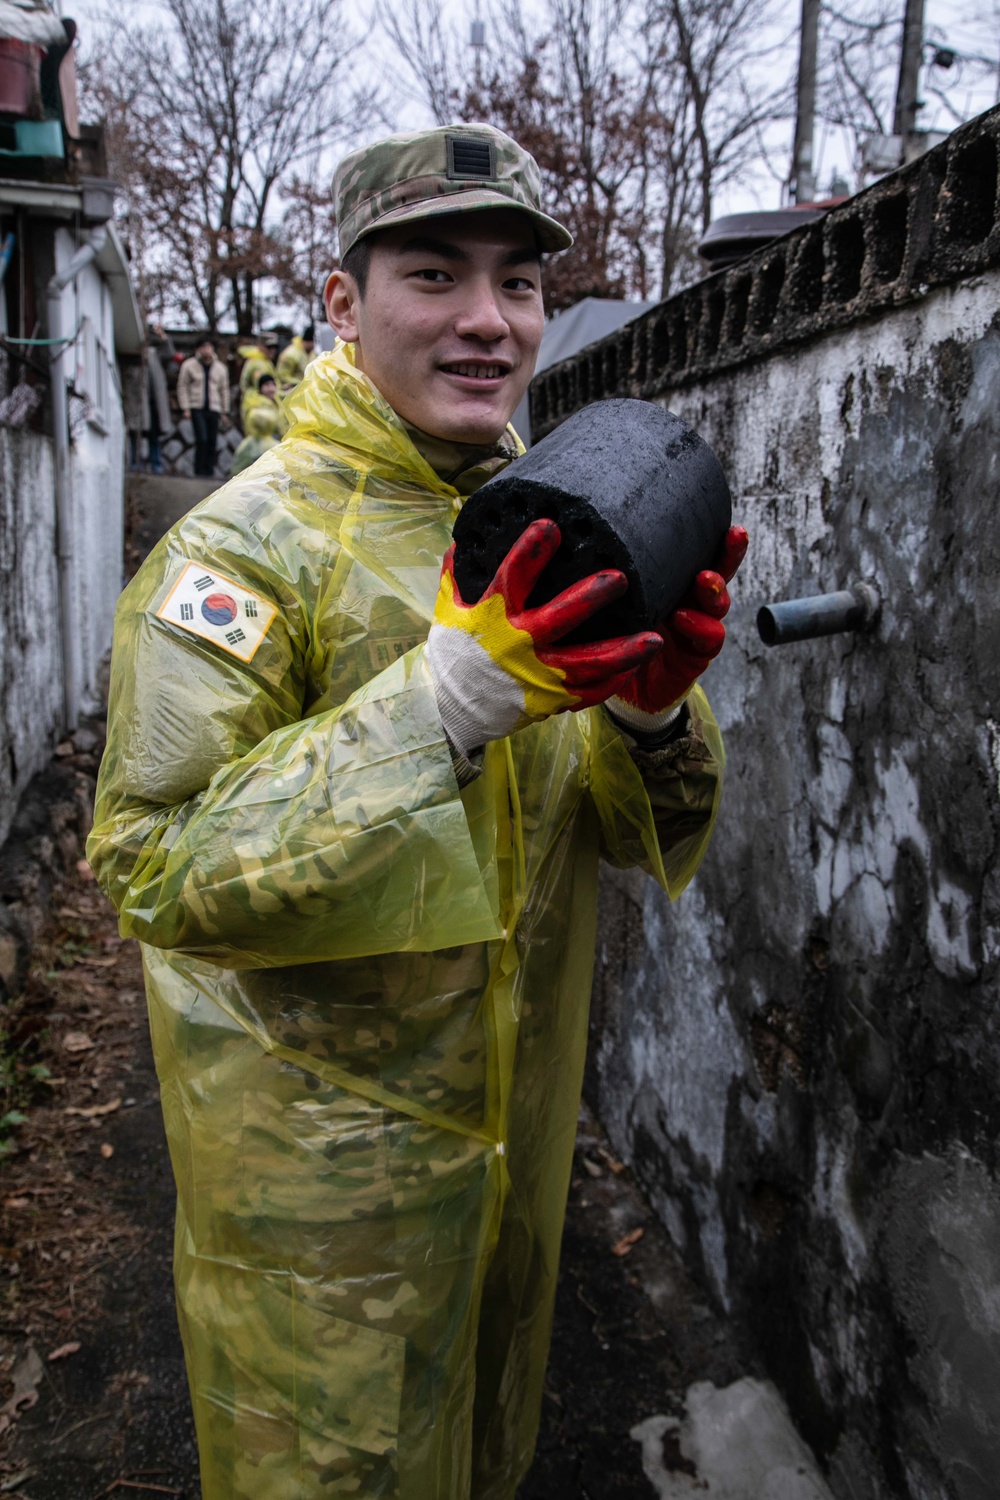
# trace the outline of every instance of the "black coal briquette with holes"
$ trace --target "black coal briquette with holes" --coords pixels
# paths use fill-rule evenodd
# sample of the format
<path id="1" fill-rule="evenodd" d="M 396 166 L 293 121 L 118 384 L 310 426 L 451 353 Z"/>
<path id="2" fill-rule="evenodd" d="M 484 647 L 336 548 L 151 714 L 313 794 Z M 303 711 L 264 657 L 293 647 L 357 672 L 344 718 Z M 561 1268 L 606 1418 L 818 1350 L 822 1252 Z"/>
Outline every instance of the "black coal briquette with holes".
<path id="1" fill-rule="evenodd" d="M 651 403 L 627 398 L 597 402 L 580 410 L 467 500 L 455 524 L 455 580 L 465 603 L 479 601 L 512 545 L 535 518 L 553 518 L 561 528 L 561 545 L 530 596 L 529 607 L 545 603 L 576 581 L 605 568 L 619 568 L 630 581 L 627 593 L 601 610 L 564 640 L 578 642 L 608 639 L 656 627 L 680 601 L 698 572 L 714 563 L 731 522 L 731 495 L 721 467 L 711 448 L 677 416 Z"/>

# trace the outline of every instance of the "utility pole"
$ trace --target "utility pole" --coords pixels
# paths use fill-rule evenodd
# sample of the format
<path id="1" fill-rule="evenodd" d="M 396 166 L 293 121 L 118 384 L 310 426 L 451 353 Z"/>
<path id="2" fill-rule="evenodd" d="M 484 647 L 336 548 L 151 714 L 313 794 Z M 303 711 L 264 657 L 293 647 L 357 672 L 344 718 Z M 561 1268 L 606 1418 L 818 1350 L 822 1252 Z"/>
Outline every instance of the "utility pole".
<path id="1" fill-rule="evenodd" d="M 922 60 L 925 0 L 906 0 L 899 77 L 894 114 L 893 133 L 902 137 L 905 161 L 907 145 L 913 140 L 917 126 L 919 75 Z"/>
<path id="2" fill-rule="evenodd" d="M 796 120 L 791 179 L 791 196 L 796 203 L 812 202 L 817 194 L 813 162 L 814 127 L 816 103 L 818 36 L 820 0 L 802 0 L 799 62 L 797 85 Z"/>
<path id="3" fill-rule="evenodd" d="M 480 13 L 479 0 L 477 0 L 475 12 L 470 26 L 470 45 L 473 49 L 475 61 L 474 66 L 475 85 L 478 90 L 482 90 L 482 58 L 486 45 L 486 28 Z"/>

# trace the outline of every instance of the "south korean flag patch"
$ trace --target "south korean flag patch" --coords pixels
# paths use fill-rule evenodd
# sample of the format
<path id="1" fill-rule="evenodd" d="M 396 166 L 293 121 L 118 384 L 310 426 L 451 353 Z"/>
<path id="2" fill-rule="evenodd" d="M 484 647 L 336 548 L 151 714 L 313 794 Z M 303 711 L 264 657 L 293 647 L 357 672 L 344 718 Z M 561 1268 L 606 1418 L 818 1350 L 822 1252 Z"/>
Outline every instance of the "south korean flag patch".
<path id="1" fill-rule="evenodd" d="M 244 662 L 250 662 L 277 614 L 277 607 L 217 571 L 195 562 L 188 562 L 155 616 L 210 642 Z"/>

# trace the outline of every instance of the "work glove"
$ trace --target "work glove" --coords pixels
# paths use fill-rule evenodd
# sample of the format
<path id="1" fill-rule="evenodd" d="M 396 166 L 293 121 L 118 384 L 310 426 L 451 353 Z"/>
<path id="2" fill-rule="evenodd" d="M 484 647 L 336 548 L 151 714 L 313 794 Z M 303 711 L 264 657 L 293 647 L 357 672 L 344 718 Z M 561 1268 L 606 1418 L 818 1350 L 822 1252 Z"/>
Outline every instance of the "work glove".
<path id="1" fill-rule="evenodd" d="M 732 526 L 726 535 L 715 568 L 699 572 L 681 603 L 660 627 L 663 647 L 640 667 L 606 706 L 618 723 L 641 738 L 656 739 L 668 732 L 679 716 L 683 701 L 695 682 L 721 650 L 726 636 L 722 621 L 731 604 L 727 586 L 742 562 L 748 547 L 748 532 L 741 526 Z"/>
<path id="2" fill-rule="evenodd" d="M 587 576 L 544 605 L 528 609 L 526 602 L 562 539 L 557 523 L 542 518 L 530 524 L 506 556 L 480 602 L 468 605 L 462 598 L 454 576 L 454 544 L 444 559 L 438 596 L 426 650 L 442 722 L 452 747 L 465 757 L 483 745 L 556 713 L 590 707 L 623 690 L 636 668 L 663 650 L 662 636 L 652 631 L 591 644 L 560 647 L 557 642 L 627 590 L 627 578 L 618 570 L 606 570 Z"/>

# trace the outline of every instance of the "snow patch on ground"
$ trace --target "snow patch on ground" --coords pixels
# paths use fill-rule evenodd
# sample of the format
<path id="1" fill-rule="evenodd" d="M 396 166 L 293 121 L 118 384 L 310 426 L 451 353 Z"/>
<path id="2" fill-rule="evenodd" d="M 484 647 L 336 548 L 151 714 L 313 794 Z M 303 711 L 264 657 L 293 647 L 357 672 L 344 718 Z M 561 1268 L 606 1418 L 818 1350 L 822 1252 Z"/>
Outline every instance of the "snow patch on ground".
<path id="1" fill-rule="evenodd" d="M 641 1444 L 643 1468 L 661 1500 L 807 1500 L 833 1500 L 811 1453 L 794 1428 L 784 1404 L 773 1385 L 747 1377 L 721 1390 L 708 1381 L 693 1384 L 686 1393 L 687 1416 L 682 1420 L 655 1414 L 632 1429 L 630 1435 Z"/>

